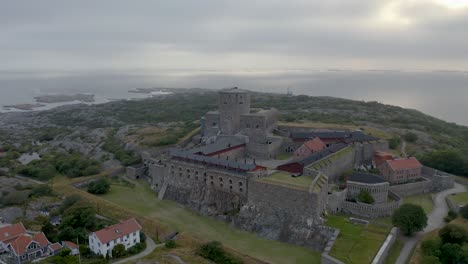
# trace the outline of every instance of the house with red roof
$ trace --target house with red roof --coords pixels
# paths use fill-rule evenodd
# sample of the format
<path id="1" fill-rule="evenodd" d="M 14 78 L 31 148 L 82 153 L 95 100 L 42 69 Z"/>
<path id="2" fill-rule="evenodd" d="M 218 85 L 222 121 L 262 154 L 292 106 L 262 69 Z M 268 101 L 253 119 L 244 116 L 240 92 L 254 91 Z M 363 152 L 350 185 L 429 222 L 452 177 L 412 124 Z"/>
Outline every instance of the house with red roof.
<path id="1" fill-rule="evenodd" d="M 17 223 L 0 228 L 0 254 L 6 251 L 7 251 L 7 247 L 9 243 L 17 238 L 21 235 L 26 233 L 26 230 L 22 223 Z"/>
<path id="2" fill-rule="evenodd" d="M 136 219 L 132 218 L 121 222 L 115 225 L 107 227 L 98 231 L 91 233 L 88 237 L 89 247 L 92 252 L 96 254 L 101 255 L 105 257 L 108 255 L 112 257 L 112 251 L 115 246 L 119 244 L 123 244 L 126 250 L 134 246 L 138 243 L 140 243 L 140 232 L 142 228 Z"/>
<path id="3" fill-rule="evenodd" d="M 320 151 L 326 148 L 326 144 L 321 140 L 317 137 L 314 138 L 303 143 L 299 148 L 295 150 L 294 154 L 294 158 L 295 160 L 299 160 L 304 158 L 312 154 Z"/>
<path id="4" fill-rule="evenodd" d="M 68 241 L 62 241 L 61 245 L 65 248 L 69 248 L 71 251 L 70 255 L 79 255 L 80 251 L 79 253 L 79 246 L 76 244 L 72 242 Z"/>
<path id="5" fill-rule="evenodd" d="M 63 248 L 63 247 L 60 243 L 56 242 L 57 243 L 54 243 L 48 246 L 49 251 L 49 255 L 57 255 Z"/>
<path id="6" fill-rule="evenodd" d="M 400 158 L 385 160 L 378 168 L 386 180 L 391 183 L 404 183 L 414 181 L 420 178 L 421 176 L 423 166 L 414 156 L 409 158 Z"/>
<path id="7" fill-rule="evenodd" d="M 43 232 L 32 235 L 26 233 L 22 234 L 8 243 L 7 248 L 8 253 L 9 251 L 10 262 L 17 263 L 21 263 L 30 262 L 38 258 L 44 257 L 49 255 L 49 247 L 50 243 Z"/>

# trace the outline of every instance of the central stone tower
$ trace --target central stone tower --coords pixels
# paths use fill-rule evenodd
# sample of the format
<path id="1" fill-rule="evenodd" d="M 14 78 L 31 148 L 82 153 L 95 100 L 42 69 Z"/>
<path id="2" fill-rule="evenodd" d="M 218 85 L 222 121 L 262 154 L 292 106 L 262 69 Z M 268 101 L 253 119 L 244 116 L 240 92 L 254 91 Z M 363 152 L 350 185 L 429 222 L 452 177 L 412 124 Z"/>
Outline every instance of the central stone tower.
<path id="1" fill-rule="evenodd" d="M 224 89 L 219 92 L 219 128 L 222 134 L 229 135 L 237 134 L 240 130 L 240 123 L 241 115 L 250 113 L 250 95 L 249 91 L 235 88 Z"/>

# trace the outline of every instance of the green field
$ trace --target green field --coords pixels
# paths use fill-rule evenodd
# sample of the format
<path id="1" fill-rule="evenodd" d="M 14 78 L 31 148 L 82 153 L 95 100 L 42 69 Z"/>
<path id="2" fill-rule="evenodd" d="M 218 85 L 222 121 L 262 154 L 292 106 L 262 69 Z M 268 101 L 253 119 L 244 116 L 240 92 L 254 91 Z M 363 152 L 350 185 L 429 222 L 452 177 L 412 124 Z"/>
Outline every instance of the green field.
<path id="1" fill-rule="evenodd" d="M 423 194 L 421 195 L 411 196 L 404 198 L 404 201 L 403 201 L 405 204 L 409 203 L 419 205 L 423 208 L 427 215 L 428 214 L 433 210 L 433 202 L 430 194 Z"/>
<path id="2" fill-rule="evenodd" d="M 403 242 L 397 239 L 394 244 L 385 261 L 385 264 L 394 264 L 399 256 L 404 244 L 403 243 Z"/>
<path id="3" fill-rule="evenodd" d="M 285 160 L 289 159 L 293 157 L 293 153 L 280 153 L 282 154 L 278 154 L 276 157 L 277 160 Z"/>
<path id="4" fill-rule="evenodd" d="M 269 182 L 270 182 L 282 184 L 286 184 L 307 189 L 308 189 L 313 180 L 313 178 L 305 176 L 296 177 L 292 177 L 290 173 L 280 171 L 277 172 L 267 177 L 261 179 L 258 181 Z"/>
<path id="5" fill-rule="evenodd" d="M 217 240 L 221 242 L 225 245 L 247 255 L 272 263 L 302 263 L 306 264 L 320 263 L 320 253 L 304 248 L 287 244 L 260 238 L 254 234 L 242 231 L 232 227 L 220 221 L 201 216 L 181 206 L 174 202 L 164 200 L 162 201 L 158 200 L 155 194 L 147 185 L 138 182 L 134 188 L 118 185 L 112 185 L 111 192 L 100 197 L 118 204 L 123 207 L 133 210 L 139 215 L 151 217 L 181 232 L 187 232 L 204 241 Z"/>
<path id="6" fill-rule="evenodd" d="M 467 204 L 468 204 L 468 192 L 461 192 L 463 193 L 458 193 L 450 196 L 451 201 L 452 200 L 459 205 L 463 206 Z"/>
<path id="7" fill-rule="evenodd" d="M 331 256 L 349 264 L 362 264 L 371 263 L 387 236 L 390 230 L 390 227 L 383 227 L 371 224 L 367 228 L 364 226 L 346 222 L 349 217 L 340 215 L 334 215 L 327 218 L 327 226 L 328 226 L 340 229 L 340 234 L 333 247 L 330 253 Z"/>

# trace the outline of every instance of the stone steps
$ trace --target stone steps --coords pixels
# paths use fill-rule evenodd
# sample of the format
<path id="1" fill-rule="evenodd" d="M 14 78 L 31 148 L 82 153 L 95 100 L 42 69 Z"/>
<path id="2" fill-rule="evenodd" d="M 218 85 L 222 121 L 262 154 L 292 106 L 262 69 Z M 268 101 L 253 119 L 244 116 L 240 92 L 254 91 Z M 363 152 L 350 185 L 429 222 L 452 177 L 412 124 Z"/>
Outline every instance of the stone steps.
<path id="1" fill-rule="evenodd" d="M 163 200 L 164 196 L 168 186 L 168 184 L 169 183 L 165 182 L 162 187 L 158 194 L 158 198 L 159 200 Z"/>

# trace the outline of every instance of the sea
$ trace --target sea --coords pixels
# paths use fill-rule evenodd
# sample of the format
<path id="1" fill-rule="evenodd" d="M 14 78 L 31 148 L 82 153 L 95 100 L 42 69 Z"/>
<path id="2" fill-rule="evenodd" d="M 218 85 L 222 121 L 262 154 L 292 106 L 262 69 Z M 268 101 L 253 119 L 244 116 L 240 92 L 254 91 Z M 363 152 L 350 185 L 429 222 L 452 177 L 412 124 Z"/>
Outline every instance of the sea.
<path id="1" fill-rule="evenodd" d="M 462 125 L 468 126 L 468 72 L 458 71 L 443 71 L 421 72 L 365 70 L 360 71 L 335 69 L 319 70 L 302 69 L 274 70 L 254 70 L 246 69 L 233 71 L 197 70 L 167 70 L 119 72 L 63 72 L 55 73 L 33 72 L 0 72 L 0 112 L 20 110 L 2 108 L 6 105 L 25 104 L 36 104 L 34 97 L 39 95 L 87 93 L 95 95 L 95 103 L 102 103 L 114 100 L 127 100 L 138 99 L 160 95 L 158 88 L 199 88 L 216 89 L 235 87 L 262 92 L 287 93 L 317 96 L 330 96 L 365 101 L 374 101 L 414 109 L 444 120 Z M 138 88 L 156 88 L 155 94 L 144 94 L 128 92 Z M 78 103 L 77 102 L 47 104 L 37 110 L 49 109 L 60 105 Z"/>

